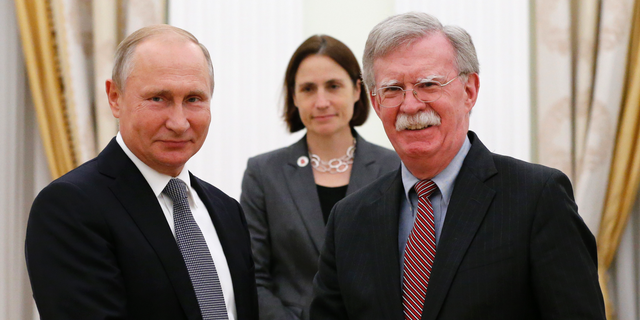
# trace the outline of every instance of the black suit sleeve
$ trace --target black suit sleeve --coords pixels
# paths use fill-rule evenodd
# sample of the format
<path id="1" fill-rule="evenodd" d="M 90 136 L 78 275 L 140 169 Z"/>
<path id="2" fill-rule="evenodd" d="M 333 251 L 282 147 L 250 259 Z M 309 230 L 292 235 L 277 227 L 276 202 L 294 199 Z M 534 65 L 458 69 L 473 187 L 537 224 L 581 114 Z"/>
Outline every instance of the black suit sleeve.
<path id="1" fill-rule="evenodd" d="M 76 185 L 64 182 L 54 182 L 40 193 L 35 200 L 31 209 L 26 236 L 26 260 L 34 296 L 42 320 L 93 319 L 125 319 L 127 315 L 124 282 L 118 266 L 107 226 L 91 197 Z"/>
<path id="2" fill-rule="evenodd" d="M 530 259 L 531 263 L 531 281 L 541 314 L 541 319 L 605 319 L 604 303 L 598 282 L 596 248 L 595 239 L 578 214 L 569 178 L 557 171 L 546 183 L 540 197 L 532 227 Z"/>
<path id="3" fill-rule="evenodd" d="M 240 202 L 246 217 L 251 237 L 251 244 L 256 273 L 255 271 L 259 304 L 260 319 L 265 320 L 295 320 L 299 319 L 294 312 L 285 306 L 280 298 L 273 293 L 274 281 L 270 273 L 271 265 L 271 245 L 269 231 L 269 223 L 266 210 L 265 197 L 259 171 L 255 162 L 250 159 L 242 181 L 242 190 Z"/>
<path id="4" fill-rule="evenodd" d="M 314 298 L 312 302 L 310 312 L 311 320 L 337 320 L 348 319 L 347 311 L 344 304 L 339 282 L 337 269 L 335 249 L 336 251 L 335 240 L 335 223 L 336 209 L 340 204 L 338 203 L 333 209 L 329 217 L 327 224 L 327 231 L 324 245 L 321 251 L 319 262 L 319 268 L 314 280 Z"/>

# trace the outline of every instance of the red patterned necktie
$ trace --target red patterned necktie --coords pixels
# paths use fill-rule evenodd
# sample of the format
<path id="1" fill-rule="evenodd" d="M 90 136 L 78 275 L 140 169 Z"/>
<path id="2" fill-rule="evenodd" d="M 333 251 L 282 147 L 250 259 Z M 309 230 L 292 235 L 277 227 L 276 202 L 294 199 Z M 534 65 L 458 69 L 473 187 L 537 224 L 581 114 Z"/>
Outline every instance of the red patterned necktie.
<path id="1" fill-rule="evenodd" d="M 428 197 L 438 188 L 432 180 L 421 180 L 414 187 L 418 196 L 418 204 L 415 222 L 406 244 L 404 256 L 403 289 L 403 309 L 406 320 L 420 320 L 433 264 L 436 253 L 435 223 L 432 205 Z"/>

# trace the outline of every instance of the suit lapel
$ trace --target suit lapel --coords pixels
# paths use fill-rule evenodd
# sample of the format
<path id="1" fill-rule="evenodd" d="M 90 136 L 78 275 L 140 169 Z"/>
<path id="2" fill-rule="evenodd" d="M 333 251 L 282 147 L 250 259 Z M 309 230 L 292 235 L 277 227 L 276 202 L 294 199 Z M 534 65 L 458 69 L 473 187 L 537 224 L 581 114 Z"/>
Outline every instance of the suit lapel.
<path id="1" fill-rule="evenodd" d="M 372 151 L 373 145 L 369 143 L 357 134 L 354 129 L 353 133 L 356 138 L 356 148 L 352 170 L 350 177 L 349 185 L 347 189 L 347 195 L 348 195 L 360 189 L 375 180 L 379 176 L 380 166 L 376 161 L 373 150 Z"/>
<path id="2" fill-rule="evenodd" d="M 371 231 L 371 237 L 366 240 L 371 242 L 371 247 L 376 248 L 373 252 L 372 266 L 374 277 L 377 282 L 374 287 L 379 289 L 379 294 L 375 297 L 379 300 L 373 302 L 382 307 L 379 319 L 404 319 L 402 308 L 402 296 L 398 237 L 400 201 L 403 191 L 400 169 L 383 177 L 378 184 L 381 188 L 379 193 L 372 193 L 376 200 L 372 202 L 368 209 L 370 217 L 363 224 L 371 223 L 374 228 L 365 228 Z"/>
<path id="3" fill-rule="evenodd" d="M 437 316 L 460 264 L 465 254 L 482 222 L 495 195 L 495 191 L 485 185 L 484 181 L 497 173 L 491 154 L 479 140 L 474 133 L 470 131 L 469 136 L 472 146 L 464 161 L 455 183 L 452 196 L 448 207 L 440 240 L 437 249 L 436 257 L 425 301 L 425 307 L 421 318 L 425 320 L 435 320 Z"/>
<path id="4" fill-rule="evenodd" d="M 98 157 L 100 172 L 114 178 L 114 184 L 109 187 L 129 214 L 156 253 L 166 271 L 167 276 L 173 285 L 176 295 L 189 319 L 196 319 L 201 318 L 200 311 L 192 285 L 184 261 L 158 201 L 152 190 L 138 169 L 127 156 L 114 139 Z"/>
<path id="5" fill-rule="evenodd" d="M 252 297 L 246 290 L 247 286 L 255 286 L 255 284 L 247 284 L 248 279 L 247 274 L 253 272 L 248 240 L 249 236 L 248 231 L 244 234 L 239 232 L 243 226 L 241 220 L 235 218 L 240 216 L 240 207 L 234 208 L 228 208 L 221 199 L 216 199 L 216 193 L 222 192 L 204 184 L 201 180 L 190 174 L 192 188 L 195 190 L 207 209 L 215 229 L 226 259 L 232 281 L 236 306 L 248 306 L 252 305 L 251 299 Z M 247 310 L 237 310 L 238 319 L 242 319 Z M 247 239 L 246 251 L 242 249 L 243 239 Z M 238 216 L 233 214 L 238 211 Z"/>
<path id="6" fill-rule="evenodd" d="M 283 170 L 287 186 L 302 221 L 307 230 L 318 253 L 324 242 L 325 236 L 325 226 L 319 198 L 311 166 L 307 160 L 307 165 L 302 167 L 297 164 L 298 160 L 301 156 L 306 156 L 308 161 L 308 150 L 305 137 L 289 147 L 288 163 L 283 164 Z"/>

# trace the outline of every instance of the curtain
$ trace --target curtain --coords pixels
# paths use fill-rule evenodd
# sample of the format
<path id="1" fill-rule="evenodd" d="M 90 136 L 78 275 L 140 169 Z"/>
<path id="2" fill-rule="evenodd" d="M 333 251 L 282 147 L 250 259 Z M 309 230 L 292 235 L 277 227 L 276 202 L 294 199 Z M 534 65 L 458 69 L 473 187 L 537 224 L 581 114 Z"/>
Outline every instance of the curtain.
<path id="1" fill-rule="evenodd" d="M 116 118 L 112 116 L 105 90 L 105 80 L 111 78 L 114 57 L 117 46 L 124 38 L 136 30 L 144 26 L 167 23 L 166 0 L 94 0 L 92 10 L 86 14 L 92 17 L 93 41 L 93 90 L 96 94 L 93 96 L 95 119 L 96 145 L 98 151 L 103 149 L 115 135 L 118 129 Z M 69 2 L 84 2 L 79 0 L 63 0 Z"/>
<path id="2" fill-rule="evenodd" d="M 52 178 L 56 178 L 77 166 L 76 156 L 73 147 L 71 127 L 68 116 L 68 109 L 65 97 L 59 58 L 55 36 L 56 32 L 54 27 L 51 1 L 41 1 L 15 0 L 16 12 L 20 28 L 25 62 L 27 69 L 33 102 L 36 110 L 39 127 Z"/>
<path id="3" fill-rule="evenodd" d="M 0 146 L 0 181 L 0 206 L 3 210 L 0 219 L 0 319 L 33 319 L 34 314 L 30 288 L 24 258 L 24 234 L 28 210 L 37 188 L 42 186 L 38 183 L 43 180 L 48 181 L 50 177 L 37 132 L 34 107 L 29 99 L 29 85 L 25 71 L 17 19 L 15 12 L 15 3 L 11 1 L 0 1 L 0 42 L 2 46 L 0 53 L 0 93 L 4 103 L 0 109 L 0 135 L 2 139 Z"/>
<path id="4" fill-rule="evenodd" d="M 0 64 L 0 82 L 8 92 L 2 95 L 12 101 L 1 117 L 4 142 L 0 148 L 7 171 L 0 170 L 3 180 L 12 187 L 0 192 L 0 205 L 9 212 L 0 218 L 0 260 L 0 284 L 0 309 L 8 319 L 26 319 L 39 317 L 33 305 L 24 264 L 24 229 L 31 202 L 40 189 L 56 178 L 95 156 L 117 132 L 117 125 L 108 106 L 104 83 L 111 75 L 112 62 L 116 46 L 127 35 L 142 26 L 166 22 L 166 0 L 14 0 L 15 14 L 22 44 L 22 50 L 30 91 L 25 88 L 27 80 L 14 70 L 23 68 L 22 59 L 9 59 L 12 68 L 6 69 Z M 13 6 L 5 9 L 7 0 L 0 4 L 0 19 L 3 50 L 20 57 L 19 51 L 3 33 L 17 30 L 5 25 L 16 21 L 3 16 L 14 14 Z M 33 136 L 38 130 L 41 141 Z M 50 170 L 42 170 L 43 165 Z"/>
<path id="5" fill-rule="evenodd" d="M 603 284 L 604 291 L 608 293 L 608 278 L 606 274 L 615 256 L 632 209 L 637 200 L 637 196 L 640 183 L 640 46 L 640 2 L 636 2 L 634 12 L 628 62 L 627 63 L 627 74 L 624 86 L 624 93 L 620 121 L 615 146 L 613 159 L 600 230 L 598 237 L 599 270 Z M 609 312 L 612 316 L 613 312 L 610 307 Z"/>
<path id="6" fill-rule="evenodd" d="M 611 229 L 610 225 L 602 220 L 605 200 L 610 198 L 607 188 L 615 171 L 610 164 L 618 162 L 618 150 L 614 155 L 614 147 L 618 140 L 616 136 L 623 99 L 631 23 L 634 4 L 632 0 L 536 0 L 534 16 L 535 48 L 534 54 L 535 77 L 534 81 L 537 124 L 537 153 L 539 162 L 560 169 L 570 177 L 574 184 L 576 200 L 582 216 L 593 233 L 597 235 L 601 274 L 606 271 L 609 264 L 603 264 L 602 249 L 617 245 L 612 238 L 601 236 L 602 228 Z M 601 277 L 601 284 L 607 299 L 607 308 L 610 313 L 613 307 L 608 300 L 606 278 Z M 606 249 L 608 254 L 615 254 L 615 250 Z"/>
<path id="7" fill-rule="evenodd" d="M 117 132 L 117 126 L 109 108 L 104 86 L 105 80 L 110 78 L 113 58 L 117 44 L 127 35 L 145 25 L 162 23 L 166 21 L 166 0 L 127 1 L 99 0 L 94 1 L 80 0 L 15 0 L 16 8 L 32 95 L 37 114 L 38 122 L 51 173 L 54 179 L 95 156 Z"/>

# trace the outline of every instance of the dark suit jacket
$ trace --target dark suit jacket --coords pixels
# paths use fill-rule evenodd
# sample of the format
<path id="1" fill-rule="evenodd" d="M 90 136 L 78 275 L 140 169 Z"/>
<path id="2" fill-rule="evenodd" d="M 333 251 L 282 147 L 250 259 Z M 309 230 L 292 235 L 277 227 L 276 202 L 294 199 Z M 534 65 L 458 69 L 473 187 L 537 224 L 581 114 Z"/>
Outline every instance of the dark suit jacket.
<path id="1" fill-rule="evenodd" d="M 422 316 L 424 320 L 505 319 L 605 319 L 603 300 L 598 282 L 595 239 L 578 214 L 570 182 L 566 176 L 557 170 L 490 153 L 475 135 L 470 131 L 471 148 L 456 179 L 438 246 Z M 398 214 L 403 193 L 400 171 L 385 176 L 335 205 L 328 224 L 326 240 L 321 254 L 318 273 L 314 281 L 315 298 L 311 307 L 312 319 L 382 319 L 386 320 L 403 319 L 401 279 L 398 240 Z"/>
<path id="2" fill-rule="evenodd" d="M 299 156 L 309 156 L 305 137 L 291 146 L 270 152 L 250 159 L 243 179 L 241 202 L 246 215 L 251 235 L 256 271 L 261 320 L 309 319 L 308 309 L 312 298 L 312 281 L 317 269 L 317 262 L 321 246 L 324 241 L 325 225 L 311 165 L 301 167 L 296 164 Z M 384 174 L 400 167 L 400 160 L 395 152 L 369 143 L 356 134 L 356 150 L 347 194 L 351 194 Z"/>
<path id="3" fill-rule="evenodd" d="M 99 156 L 56 180 L 40 192 L 31 208 L 26 237 L 26 259 L 34 297 L 42 319 L 168 319 L 202 319 L 200 311 L 185 263 L 157 199 L 142 174 L 113 139 Z M 258 317 L 254 270 L 245 218 L 238 203 L 213 186 L 191 175 L 191 185 L 202 200 L 210 214 L 228 263 L 233 283 L 238 319 L 254 320 Z"/>

